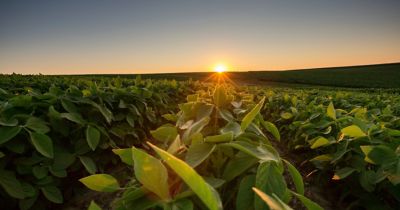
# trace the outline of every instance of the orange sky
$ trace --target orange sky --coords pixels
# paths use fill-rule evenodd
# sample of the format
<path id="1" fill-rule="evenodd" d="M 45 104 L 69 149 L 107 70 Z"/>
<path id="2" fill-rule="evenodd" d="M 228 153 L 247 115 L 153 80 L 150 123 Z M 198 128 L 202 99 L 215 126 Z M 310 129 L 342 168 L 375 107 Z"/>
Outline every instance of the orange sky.
<path id="1" fill-rule="evenodd" d="M 205 1 L 123 1 L 119 2 L 87 0 L 83 2 L 74 0 L 62 2 L 44 0 L 37 2 L 9 2 L 0 4 L 0 69 L 0 73 L 47 74 L 87 74 L 142 73 L 210 71 L 216 63 L 225 63 L 231 71 L 270 70 L 278 70 L 400 62 L 400 1 L 393 0 L 384 1 L 362 0 L 314 1 L 306 3 L 297 1 L 241 1 L 237 0 Z"/>

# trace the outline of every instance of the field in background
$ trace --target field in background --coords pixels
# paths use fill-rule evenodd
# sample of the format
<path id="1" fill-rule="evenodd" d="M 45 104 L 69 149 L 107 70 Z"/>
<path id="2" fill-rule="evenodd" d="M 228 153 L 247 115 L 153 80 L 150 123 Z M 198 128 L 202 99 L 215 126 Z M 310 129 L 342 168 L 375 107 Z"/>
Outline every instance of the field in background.
<path id="1" fill-rule="evenodd" d="M 362 88 L 400 88 L 400 63 L 394 63 L 390 64 L 383 64 L 356 66 L 323 68 L 313 69 L 294 70 L 282 71 L 262 71 L 240 72 L 231 72 L 227 73 L 231 79 L 240 84 L 250 84 L 263 85 L 280 86 L 307 85 L 330 86 L 339 87 Z M 161 79 L 167 79 L 186 80 L 190 78 L 194 80 L 205 80 L 213 73 L 178 73 L 156 74 L 146 74 L 140 75 L 144 78 Z M 122 77 L 131 78 L 136 77 L 136 74 L 128 74 L 124 75 L 118 75 Z M 113 77 L 117 75 L 104 75 Z M 94 75 L 86 75 L 89 76 L 96 76 Z"/>

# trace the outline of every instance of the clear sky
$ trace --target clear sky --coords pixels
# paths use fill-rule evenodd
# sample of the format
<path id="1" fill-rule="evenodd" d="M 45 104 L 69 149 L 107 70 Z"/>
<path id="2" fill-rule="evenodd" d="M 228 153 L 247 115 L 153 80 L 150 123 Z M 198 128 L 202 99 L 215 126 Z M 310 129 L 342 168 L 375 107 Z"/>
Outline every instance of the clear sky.
<path id="1" fill-rule="evenodd" d="M 0 73 L 80 74 L 87 73 L 139 73 L 197 71 L 207 71 L 218 62 L 226 63 L 230 70 L 277 70 L 318 67 L 396 62 L 400 62 L 400 0 L 250 0 L 72 0 L 0 0 Z"/>

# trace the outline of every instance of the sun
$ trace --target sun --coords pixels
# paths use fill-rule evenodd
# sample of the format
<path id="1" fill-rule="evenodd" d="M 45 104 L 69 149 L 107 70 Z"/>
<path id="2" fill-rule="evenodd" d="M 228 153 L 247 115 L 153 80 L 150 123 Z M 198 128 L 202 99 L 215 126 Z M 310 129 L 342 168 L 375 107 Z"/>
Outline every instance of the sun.
<path id="1" fill-rule="evenodd" d="M 219 64 L 214 67 L 214 71 L 220 74 L 224 73 L 227 69 L 226 65 L 222 64 Z"/>

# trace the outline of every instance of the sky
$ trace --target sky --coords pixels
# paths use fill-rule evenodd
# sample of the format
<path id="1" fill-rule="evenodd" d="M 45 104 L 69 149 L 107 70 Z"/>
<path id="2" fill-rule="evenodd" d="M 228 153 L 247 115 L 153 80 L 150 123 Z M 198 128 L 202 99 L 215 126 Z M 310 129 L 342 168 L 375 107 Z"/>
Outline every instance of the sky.
<path id="1" fill-rule="evenodd" d="M 400 0 L 303 0 L 162 0 L 0 0 L 0 73 L 45 74 L 79 74 L 154 73 L 179 72 L 210 71 L 217 63 L 223 63 L 232 71 L 271 70 L 280 70 L 382 63 L 400 62 Z"/>

